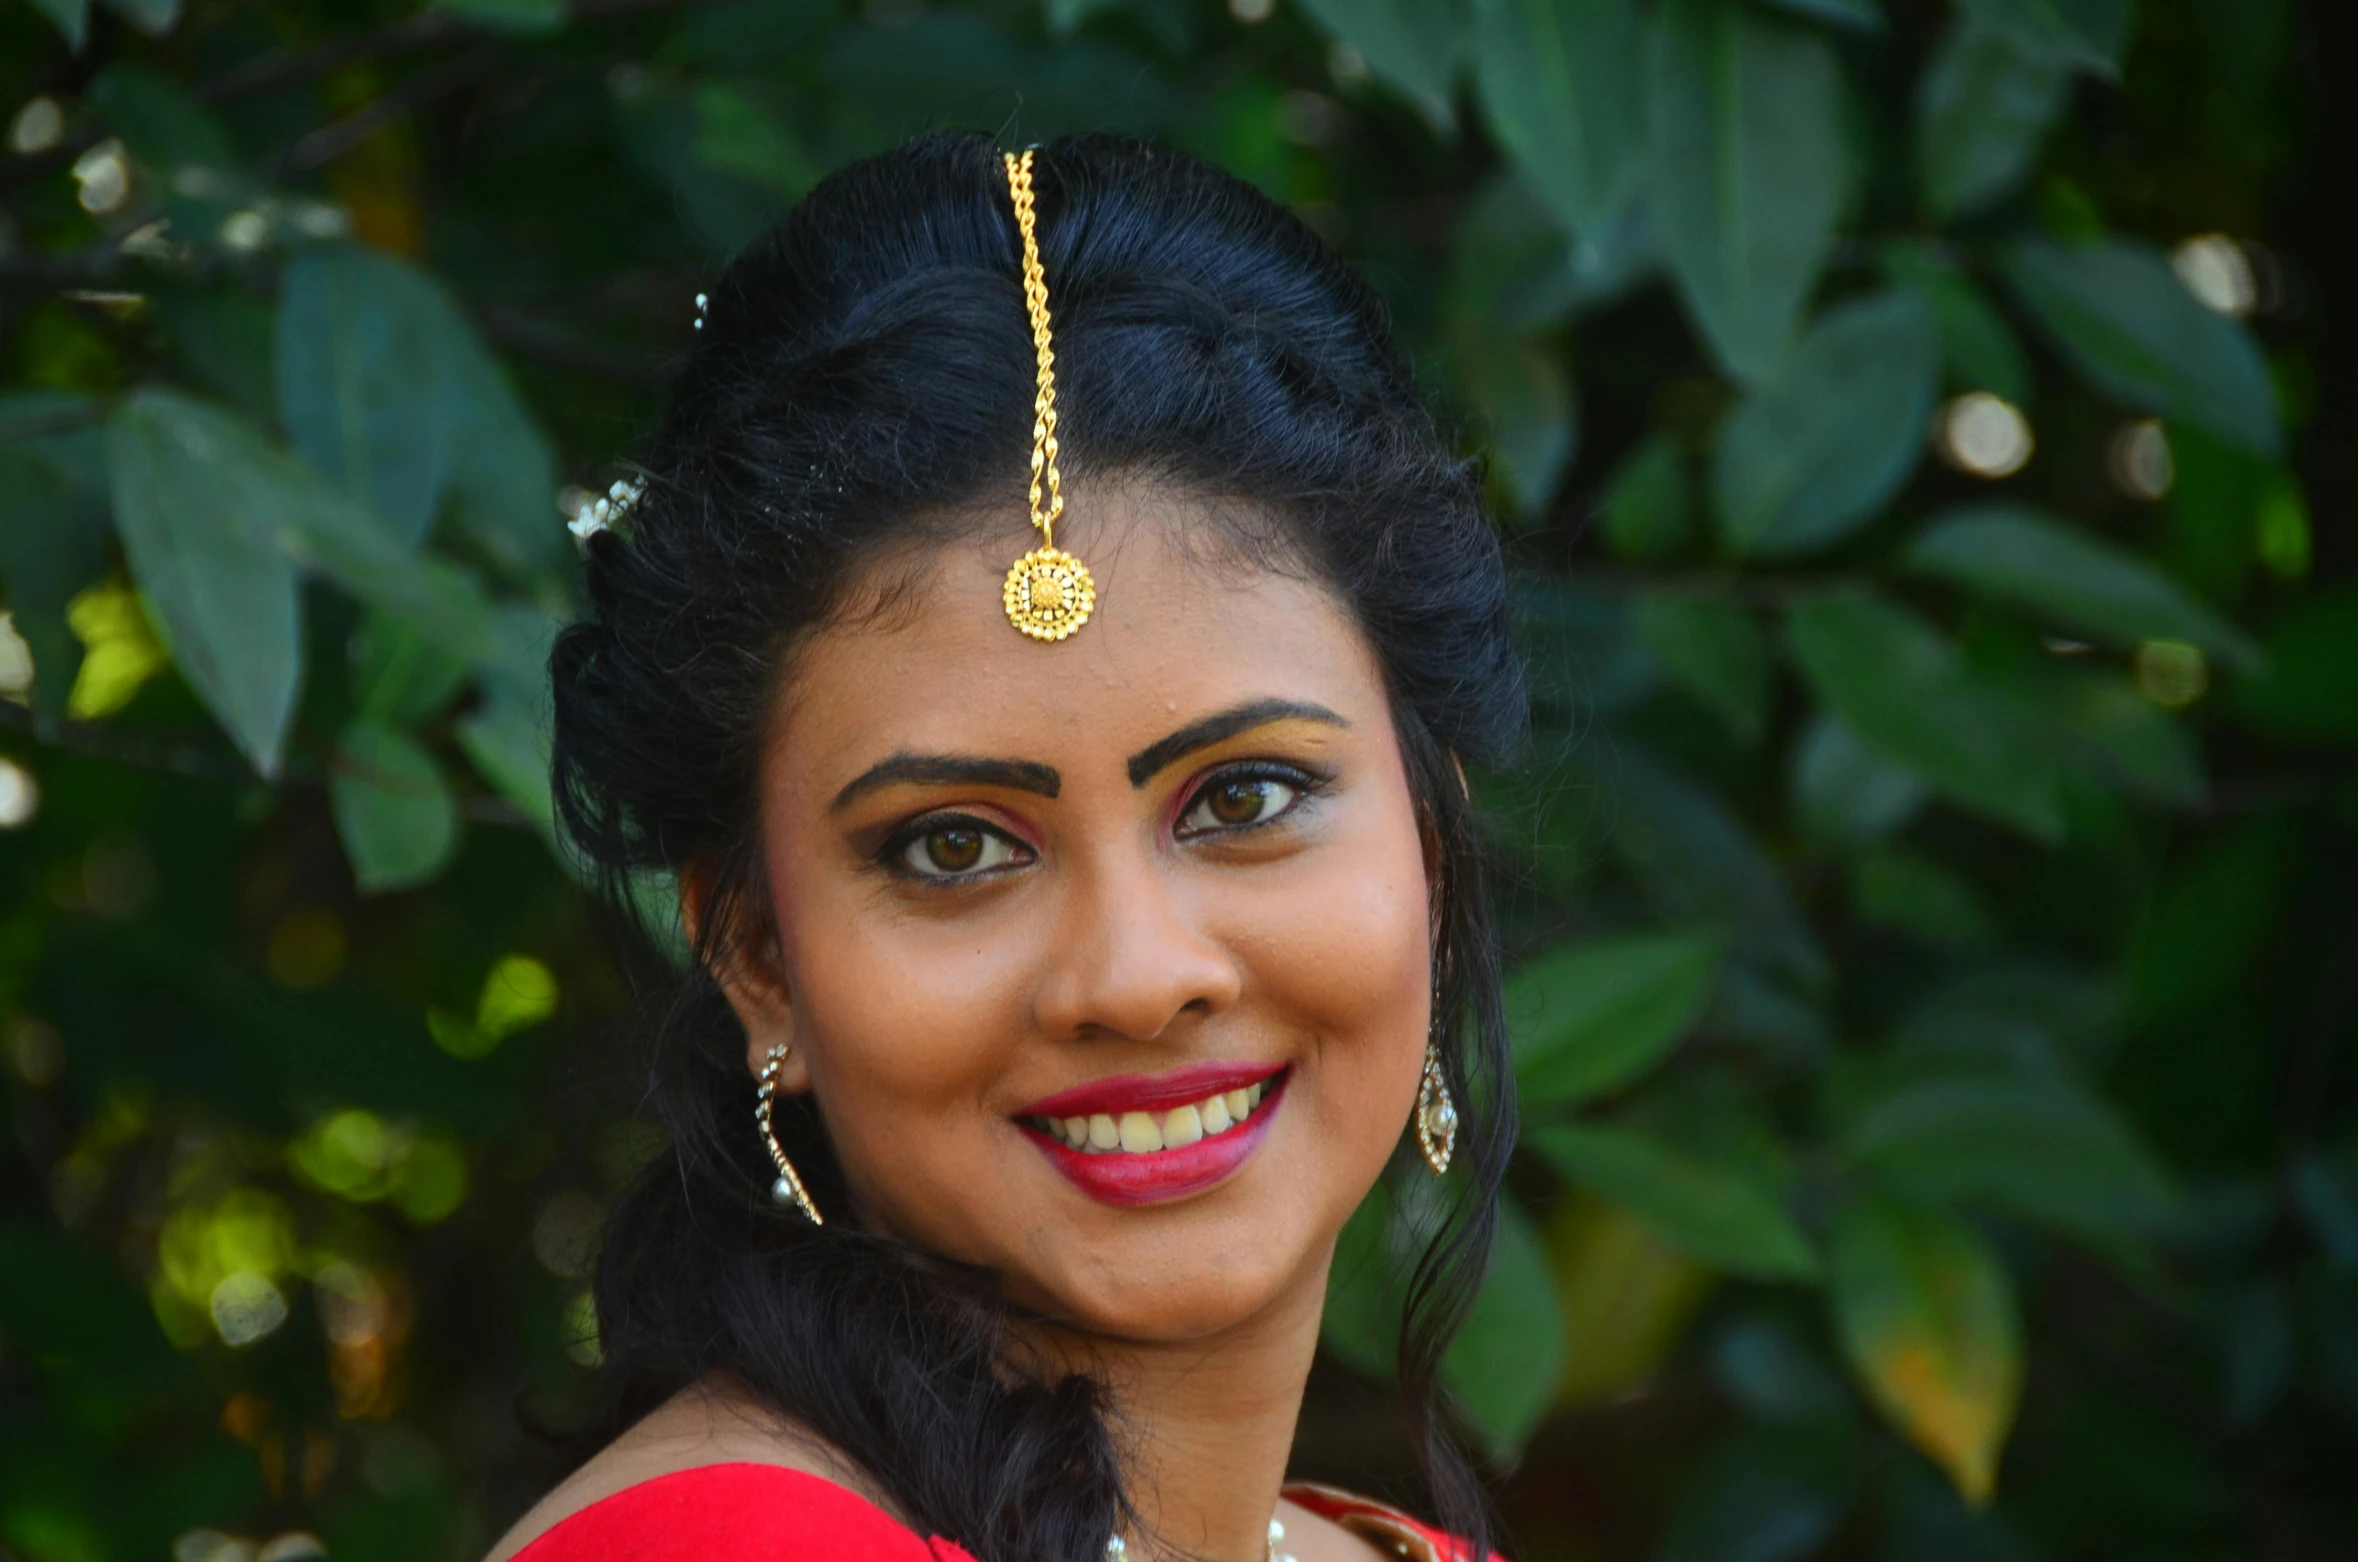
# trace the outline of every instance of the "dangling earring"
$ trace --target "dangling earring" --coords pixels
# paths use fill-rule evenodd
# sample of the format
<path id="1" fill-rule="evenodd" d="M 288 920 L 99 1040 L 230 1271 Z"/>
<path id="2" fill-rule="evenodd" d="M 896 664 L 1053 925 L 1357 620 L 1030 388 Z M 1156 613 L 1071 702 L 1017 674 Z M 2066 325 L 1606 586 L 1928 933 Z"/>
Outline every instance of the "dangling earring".
<path id="1" fill-rule="evenodd" d="M 763 1142 L 779 1174 L 771 1190 L 774 1201 L 781 1205 L 794 1204 L 815 1226 L 824 1225 L 824 1220 L 808 1195 L 796 1171 L 785 1154 L 775 1135 L 772 1121 L 777 1075 L 790 1049 L 783 1043 L 768 1048 L 759 1078 L 756 1119 Z"/>
<path id="2" fill-rule="evenodd" d="M 1447 1087 L 1438 1050 L 1439 1004 L 1436 994 L 1436 1017 L 1426 1050 L 1415 1119 L 1417 1137 L 1425 1161 L 1435 1177 L 1445 1174 L 1451 1159 L 1458 1130 L 1458 1115 Z"/>

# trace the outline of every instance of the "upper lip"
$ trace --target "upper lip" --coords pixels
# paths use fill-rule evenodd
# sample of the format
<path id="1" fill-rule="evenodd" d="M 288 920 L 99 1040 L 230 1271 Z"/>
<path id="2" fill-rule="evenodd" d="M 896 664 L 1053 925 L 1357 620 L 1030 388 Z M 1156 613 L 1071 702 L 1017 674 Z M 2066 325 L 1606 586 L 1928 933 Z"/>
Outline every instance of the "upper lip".
<path id="1" fill-rule="evenodd" d="M 1103 1114 L 1115 1117 L 1125 1112 L 1166 1110 L 1224 1092 L 1246 1088 L 1280 1073 L 1283 1064 L 1241 1061 L 1229 1062 L 1214 1061 L 1187 1065 L 1159 1073 L 1119 1075 L 1085 1083 L 1031 1103 L 1016 1115 L 1065 1118 Z"/>

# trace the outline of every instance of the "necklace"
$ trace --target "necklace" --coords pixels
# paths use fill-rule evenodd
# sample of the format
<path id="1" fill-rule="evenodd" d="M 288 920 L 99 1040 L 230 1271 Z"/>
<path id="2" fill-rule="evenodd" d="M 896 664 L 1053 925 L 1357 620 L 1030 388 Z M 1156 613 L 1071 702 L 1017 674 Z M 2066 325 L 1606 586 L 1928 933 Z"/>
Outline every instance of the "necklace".
<path id="1" fill-rule="evenodd" d="M 1273 1517 L 1269 1522 L 1267 1542 L 1267 1562 L 1296 1562 L 1291 1554 L 1280 1552 L 1279 1543 L 1285 1536 L 1284 1525 Z M 1106 1549 L 1107 1562 L 1129 1562 L 1126 1544 L 1119 1534 L 1108 1538 Z"/>

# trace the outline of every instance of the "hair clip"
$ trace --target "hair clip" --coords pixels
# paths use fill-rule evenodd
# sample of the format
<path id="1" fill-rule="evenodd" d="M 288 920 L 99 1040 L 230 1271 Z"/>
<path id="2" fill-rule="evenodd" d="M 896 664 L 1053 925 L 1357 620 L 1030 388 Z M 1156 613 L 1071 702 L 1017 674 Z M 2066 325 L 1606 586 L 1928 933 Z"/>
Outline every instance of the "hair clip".
<path id="1" fill-rule="evenodd" d="M 709 299 L 706 293 L 698 292 L 694 299 L 696 314 L 694 329 L 701 331 L 704 327 L 708 310 Z"/>
<path id="2" fill-rule="evenodd" d="M 604 496 L 592 498 L 585 495 L 576 506 L 567 524 L 568 531 L 585 546 L 594 535 L 612 530 L 615 524 L 623 519 L 643 495 L 645 488 L 644 479 L 615 481 Z"/>

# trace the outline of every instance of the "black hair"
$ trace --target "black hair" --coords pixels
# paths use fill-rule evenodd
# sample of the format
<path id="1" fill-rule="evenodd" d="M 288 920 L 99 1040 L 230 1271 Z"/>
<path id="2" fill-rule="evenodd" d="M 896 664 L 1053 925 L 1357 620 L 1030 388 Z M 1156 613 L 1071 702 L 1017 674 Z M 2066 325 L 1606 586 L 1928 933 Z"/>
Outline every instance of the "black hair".
<path id="1" fill-rule="evenodd" d="M 1009 1371 L 1017 1318 L 986 1277 L 836 1219 L 821 1229 L 772 1204 L 740 1027 L 708 970 L 736 913 L 758 905 L 756 763 L 788 648 L 842 606 L 847 584 L 888 545 L 984 505 L 1019 502 L 1030 453 L 1034 364 L 1020 282 L 1020 245 L 997 147 L 978 134 L 939 134 L 842 169 L 821 184 L 720 275 L 624 522 L 589 545 L 589 618 L 566 629 L 553 651 L 556 798 L 564 830 L 613 891 L 692 868 L 711 893 L 699 946 L 652 1052 L 652 1097 L 671 1142 L 613 1209 L 594 1284 L 600 1346 L 622 1404 L 639 1410 L 706 1374 L 726 1374 L 857 1462 L 911 1521 L 991 1562 L 1097 1562 L 1127 1506 L 1105 1392 L 1092 1380 Z M 1497 969 L 1460 763 L 1497 762 L 1520 738 L 1525 698 L 1509 638 L 1502 553 L 1484 518 L 1479 470 L 1451 451 L 1394 348 L 1382 301 L 1295 217 L 1248 185 L 1195 158 L 1134 140 L 1087 134 L 1047 143 L 1036 157 L 1038 235 L 1053 305 L 1066 474 L 1169 485 L 1242 514 L 1233 543 L 1321 582 L 1350 611 L 1380 661 L 1412 792 L 1436 853 L 1436 1034 L 1463 1124 L 1441 1214 L 1405 1286 L 1398 1375 L 1440 1523 L 1486 1550 L 1492 1532 L 1483 1492 L 1439 1411 L 1438 1363 L 1471 1302 L 1492 1241 L 1514 1110 Z M 780 1101 L 776 1131 L 823 1211 L 850 1208 L 820 1112 L 799 1098 Z"/>

